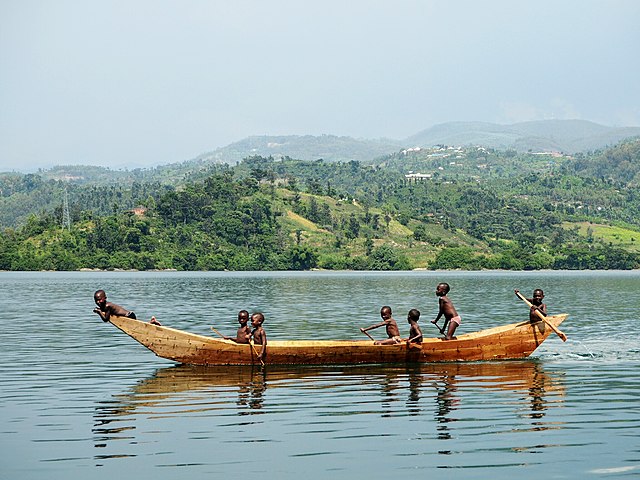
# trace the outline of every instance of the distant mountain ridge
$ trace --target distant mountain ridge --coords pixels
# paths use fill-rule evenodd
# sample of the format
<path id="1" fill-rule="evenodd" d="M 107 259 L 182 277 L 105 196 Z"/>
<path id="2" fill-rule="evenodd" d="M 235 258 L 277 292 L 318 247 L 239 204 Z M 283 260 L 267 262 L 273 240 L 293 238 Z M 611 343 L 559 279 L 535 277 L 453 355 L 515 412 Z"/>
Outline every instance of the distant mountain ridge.
<path id="1" fill-rule="evenodd" d="M 622 140 L 640 135 L 640 127 L 610 127 L 583 120 L 543 120 L 518 123 L 507 125 L 479 122 L 452 122 L 437 125 L 407 138 L 406 142 L 423 147 L 439 144 L 462 146 L 477 145 L 499 149 L 514 149 L 518 151 L 559 151 L 567 153 L 575 153 L 599 149 L 616 144 Z"/>
<path id="2" fill-rule="evenodd" d="M 627 138 L 640 136 L 640 127 L 610 127 L 583 120 L 545 120 L 516 123 L 508 125 L 483 122 L 451 122 L 436 125 L 402 140 L 387 139 L 369 140 L 343 136 L 325 135 L 252 136 L 198 156 L 195 160 L 207 162 L 234 164 L 251 155 L 295 158 L 305 160 L 347 161 L 354 160 L 366 163 L 408 147 L 431 147 L 435 145 L 462 146 L 476 145 L 503 150 L 512 149 L 520 152 L 533 151 L 555 151 L 567 153 L 585 152 L 612 146 Z"/>
<path id="3" fill-rule="evenodd" d="M 395 152 L 402 148 L 403 144 L 401 141 L 384 139 L 379 140 L 359 139 L 344 136 L 324 135 L 318 136 L 308 135 L 268 136 L 251 136 L 211 152 L 200 155 L 195 160 L 234 164 L 249 156 L 259 155 L 265 157 L 273 156 L 274 158 L 287 157 L 303 160 L 352 161 L 369 162 L 375 158 Z"/>

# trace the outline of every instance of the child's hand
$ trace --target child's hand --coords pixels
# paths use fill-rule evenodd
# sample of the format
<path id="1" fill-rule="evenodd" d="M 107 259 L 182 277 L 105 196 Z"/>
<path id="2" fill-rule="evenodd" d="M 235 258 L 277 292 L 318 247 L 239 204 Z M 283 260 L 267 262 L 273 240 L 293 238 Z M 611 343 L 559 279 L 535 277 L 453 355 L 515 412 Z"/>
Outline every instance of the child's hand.
<path id="1" fill-rule="evenodd" d="M 430 322 L 435 325 L 436 323 L 437 325 L 437 320 L 435 319 Z"/>

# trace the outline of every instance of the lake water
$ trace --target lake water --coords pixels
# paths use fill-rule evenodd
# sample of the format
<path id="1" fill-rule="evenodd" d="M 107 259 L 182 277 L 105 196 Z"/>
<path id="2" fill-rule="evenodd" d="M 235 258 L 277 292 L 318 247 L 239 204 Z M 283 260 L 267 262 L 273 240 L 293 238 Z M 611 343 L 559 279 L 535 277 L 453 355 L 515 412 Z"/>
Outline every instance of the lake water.
<path id="1" fill-rule="evenodd" d="M 561 272 L 243 273 L 121 272 L 22 273 L 1 272 L 0 277 L 0 326 L 2 333 L 0 392 L 0 478 L 4 479 L 201 478 L 356 478 L 383 478 L 415 474 L 423 478 L 613 478 L 640 477 L 640 272 Z M 163 324 L 211 336 L 210 326 L 233 335 L 238 309 L 263 310 L 269 339 L 362 338 L 358 328 L 379 321 L 379 306 L 391 304 L 404 336 L 408 331 L 405 312 L 415 307 L 422 311 L 421 325 L 426 335 L 435 337 L 436 329 L 427 322 L 437 314 L 436 284 L 442 280 L 452 284 L 450 296 L 464 320 L 458 334 L 527 318 L 528 308 L 512 294 L 517 287 L 529 296 L 534 288 L 544 288 L 550 313 L 570 313 L 569 319 L 560 327 L 570 339 L 565 343 L 553 334 L 527 361 L 411 366 L 353 366 L 238 368 L 184 367 L 159 358 L 93 313 L 93 291 L 104 288 L 110 300 L 134 310 L 141 320 L 155 315 Z"/>

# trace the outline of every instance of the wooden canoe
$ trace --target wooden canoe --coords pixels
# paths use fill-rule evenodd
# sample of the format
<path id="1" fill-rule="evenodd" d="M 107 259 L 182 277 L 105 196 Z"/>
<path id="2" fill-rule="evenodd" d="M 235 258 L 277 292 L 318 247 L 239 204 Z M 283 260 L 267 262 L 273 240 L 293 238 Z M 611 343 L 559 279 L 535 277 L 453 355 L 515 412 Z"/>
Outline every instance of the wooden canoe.
<path id="1" fill-rule="evenodd" d="M 269 340 L 265 364 L 282 365 L 363 364 L 453 362 L 517 359 L 528 357 L 549 335 L 556 334 L 542 321 L 532 323 L 526 321 L 460 335 L 456 339 L 447 341 L 440 338 L 425 338 L 422 344 L 374 345 L 371 340 Z M 197 365 L 256 365 L 260 363 L 251 345 L 195 334 L 164 326 L 160 326 L 124 317 L 111 316 L 110 322 L 160 357 L 184 364 Z M 546 317 L 546 321 L 557 327 L 569 316 L 562 314 Z"/>

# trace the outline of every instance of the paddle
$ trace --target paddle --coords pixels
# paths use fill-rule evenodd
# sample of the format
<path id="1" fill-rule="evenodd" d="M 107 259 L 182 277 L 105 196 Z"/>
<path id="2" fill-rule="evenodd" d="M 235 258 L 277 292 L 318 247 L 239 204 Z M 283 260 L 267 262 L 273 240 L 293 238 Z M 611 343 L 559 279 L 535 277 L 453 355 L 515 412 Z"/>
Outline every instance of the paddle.
<path id="1" fill-rule="evenodd" d="M 265 365 L 264 361 L 259 356 L 256 349 L 255 348 L 253 341 L 250 341 L 250 344 L 253 351 L 256 356 L 257 357 L 258 357 L 262 366 L 264 367 Z"/>
<path id="2" fill-rule="evenodd" d="M 367 332 L 364 328 L 360 328 L 360 331 L 369 337 L 370 339 L 375 341 L 375 339 L 369 334 Z"/>
<path id="3" fill-rule="evenodd" d="M 250 344 L 254 354 L 258 357 L 262 366 L 266 366 L 265 365 L 264 361 L 260 358 L 259 357 L 259 354 L 258 354 L 252 341 L 249 341 Z M 224 339 L 228 339 L 223 335 L 217 330 L 212 326 L 211 325 L 211 330 L 215 332 L 217 334 Z"/>
<path id="4" fill-rule="evenodd" d="M 517 290 L 515 290 L 515 294 L 528 305 L 530 309 L 533 308 L 535 309 L 535 312 L 540 319 L 544 321 L 546 325 L 547 325 L 560 337 L 563 342 L 566 342 L 567 338 L 565 334 L 552 324 L 548 321 L 544 314 L 534 307 L 534 305 L 527 299 Z"/>
<path id="5" fill-rule="evenodd" d="M 448 324 L 448 320 L 445 319 L 445 322 L 442 328 L 439 327 L 437 323 L 431 322 L 440 332 L 441 334 L 446 336 L 446 329 Z"/>
<path id="6" fill-rule="evenodd" d="M 227 338 L 223 335 L 217 330 L 212 326 L 210 327 L 212 331 L 213 331 L 217 334 L 224 339 L 225 339 Z"/>

